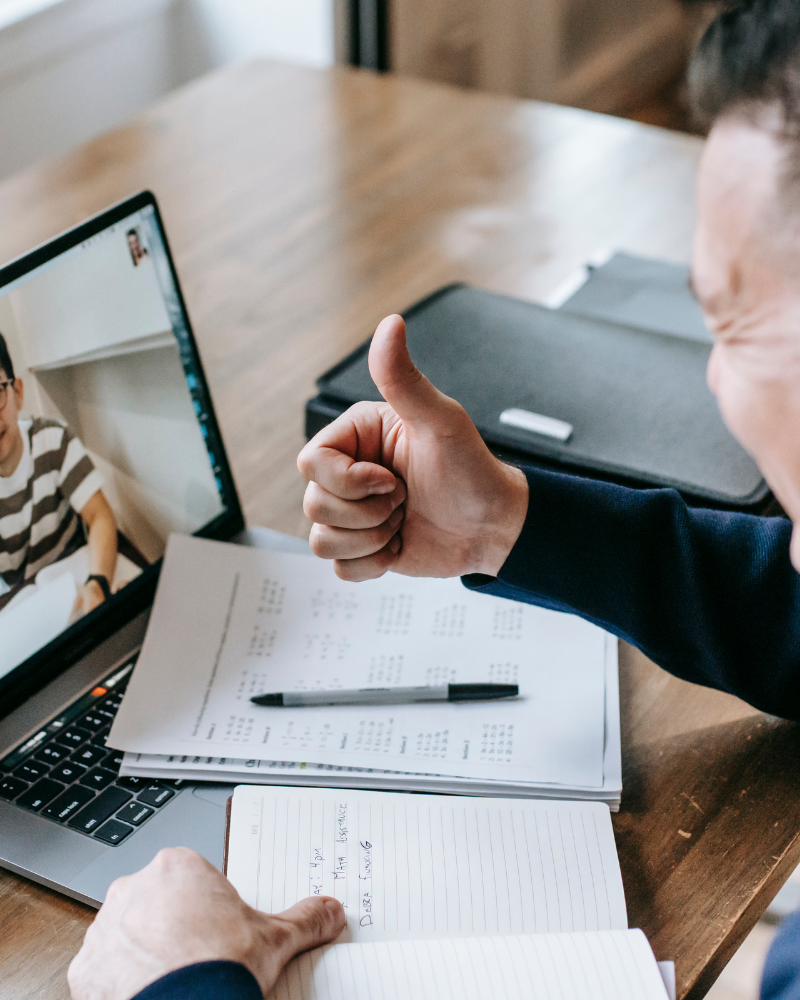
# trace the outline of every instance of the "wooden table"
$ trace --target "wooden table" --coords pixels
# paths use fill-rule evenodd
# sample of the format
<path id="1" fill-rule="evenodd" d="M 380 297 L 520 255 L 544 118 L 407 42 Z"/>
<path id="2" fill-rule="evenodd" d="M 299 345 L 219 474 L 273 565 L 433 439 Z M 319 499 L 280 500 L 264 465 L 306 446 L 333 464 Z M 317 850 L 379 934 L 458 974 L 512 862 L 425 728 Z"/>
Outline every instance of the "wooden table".
<path id="1" fill-rule="evenodd" d="M 529 298 L 542 297 L 601 247 L 688 260 L 694 221 L 693 185 L 701 144 L 697 139 L 592 114 L 354 71 L 317 71 L 253 62 L 197 82 L 116 132 L 0 185 L 0 260 L 8 259 L 139 188 L 151 187 L 160 200 L 248 520 L 287 532 L 306 535 L 295 457 L 302 444 L 303 403 L 314 391 L 314 378 L 365 338 L 384 314 L 403 308 L 445 282 L 461 280 Z M 677 959 L 678 997 L 702 996 L 800 858 L 800 743 L 797 727 L 759 715 L 735 699 L 672 679 L 627 646 L 621 656 L 624 796 L 615 826 L 632 926 L 642 926 L 660 959 Z M 0 999 L 67 997 L 64 971 L 93 915 L 91 910 L 4 872 L 0 879 Z"/>

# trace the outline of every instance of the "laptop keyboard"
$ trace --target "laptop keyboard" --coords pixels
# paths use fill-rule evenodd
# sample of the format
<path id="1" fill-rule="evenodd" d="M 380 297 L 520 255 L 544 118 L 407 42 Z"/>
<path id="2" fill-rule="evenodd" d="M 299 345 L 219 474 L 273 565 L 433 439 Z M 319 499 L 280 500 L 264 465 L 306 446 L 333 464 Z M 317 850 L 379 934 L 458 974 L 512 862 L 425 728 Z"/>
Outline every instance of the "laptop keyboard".
<path id="1" fill-rule="evenodd" d="M 183 780 L 155 781 L 140 777 L 119 777 L 123 752 L 106 747 L 106 738 L 121 701 L 135 662 L 134 657 L 88 693 L 82 696 L 0 761 L 0 798 L 112 846 L 122 843 L 139 829 L 186 784 Z"/>

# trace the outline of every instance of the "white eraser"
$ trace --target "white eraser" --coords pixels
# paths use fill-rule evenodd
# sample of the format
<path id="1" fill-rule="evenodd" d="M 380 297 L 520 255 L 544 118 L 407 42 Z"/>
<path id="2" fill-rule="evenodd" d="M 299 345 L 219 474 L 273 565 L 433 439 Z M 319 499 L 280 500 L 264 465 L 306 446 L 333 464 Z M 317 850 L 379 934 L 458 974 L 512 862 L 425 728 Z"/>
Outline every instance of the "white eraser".
<path id="1" fill-rule="evenodd" d="M 500 423 L 512 426 L 524 430 L 556 439 L 565 443 L 573 433 L 573 426 L 567 422 L 519 408 L 510 408 L 501 413 L 499 419 Z"/>

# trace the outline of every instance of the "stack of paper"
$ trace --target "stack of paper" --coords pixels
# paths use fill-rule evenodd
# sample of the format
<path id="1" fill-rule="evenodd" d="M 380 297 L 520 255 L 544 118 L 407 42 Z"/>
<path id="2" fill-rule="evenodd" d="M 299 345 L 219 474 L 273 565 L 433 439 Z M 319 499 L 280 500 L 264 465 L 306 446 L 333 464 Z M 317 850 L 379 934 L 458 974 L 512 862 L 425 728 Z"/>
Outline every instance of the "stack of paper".
<path id="1" fill-rule="evenodd" d="M 413 579 L 390 574 L 378 581 L 353 585 L 337 579 L 331 564 L 312 558 L 173 535 L 170 540 L 145 643 L 109 737 L 110 746 L 126 751 L 123 774 L 214 780 L 301 784 L 597 800 L 618 808 L 621 780 L 616 639 L 580 618 L 469 592 L 456 580 Z M 377 707 L 263 708 L 250 704 L 254 694 L 299 690 L 481 682 L 519 683 L 521 697 L 510 701 Z"/>

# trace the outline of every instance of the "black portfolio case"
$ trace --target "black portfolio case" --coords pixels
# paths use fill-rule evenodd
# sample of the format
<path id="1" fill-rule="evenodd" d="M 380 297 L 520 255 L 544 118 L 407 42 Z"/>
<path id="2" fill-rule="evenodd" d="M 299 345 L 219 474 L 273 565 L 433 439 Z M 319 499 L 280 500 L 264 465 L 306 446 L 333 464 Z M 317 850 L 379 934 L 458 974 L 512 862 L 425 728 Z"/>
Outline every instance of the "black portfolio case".
<path id="1" fill-rule="evenodd" d="M 680 320 L 686 331 L 650 329 L 597 318 L 594 302 L 614 314 L 607 302 L 615 295 L 633 308 L 638 297 L 617 280 L 621 254 L 606 265 L 609 272 L 591 293 L 592 279 L 558 310 L 463 285 L 446 286 L 405 312 L 409 350 L 416 365 L 441 390 L 461 402 L 492 449 L 513 462 L 542 465 L 640 487 L 667 486 L 676 488 L 692 503 L 759 512 L 770 499 L 768 488 L 755 464 L 728 432 L 704 380 L 710 340 L 677 294 L 673 298 L 687 314 Z M 382 399 L 368 372 L 369 340 L 318 380 L 320 394 L 306 405 L 306 432 L 310 437 L 356 401 Z M 571 436 L 563 441 L 499 421 L 501 413 L 514 408 L 571 424 Z M 663 270 L 675 286 L 675 266 L 629 258 L 620 262 L 627 275 L 645 262 Z M 665 326 L 669 327 L 669 309 L 664 303 Z"/>

